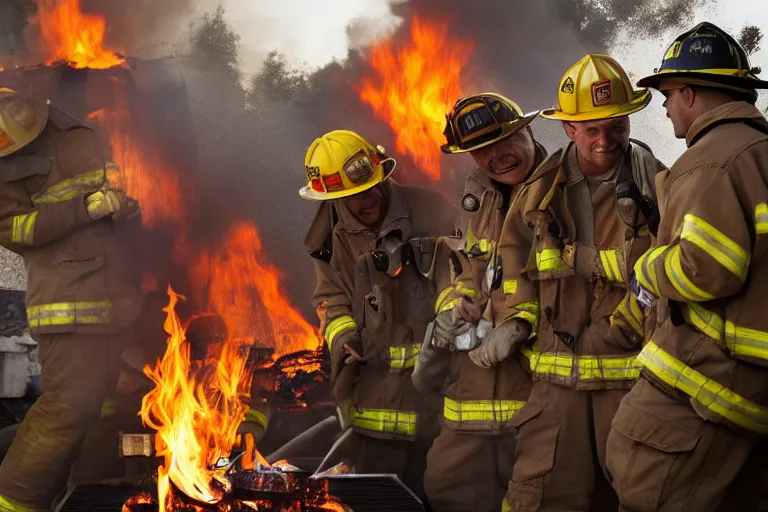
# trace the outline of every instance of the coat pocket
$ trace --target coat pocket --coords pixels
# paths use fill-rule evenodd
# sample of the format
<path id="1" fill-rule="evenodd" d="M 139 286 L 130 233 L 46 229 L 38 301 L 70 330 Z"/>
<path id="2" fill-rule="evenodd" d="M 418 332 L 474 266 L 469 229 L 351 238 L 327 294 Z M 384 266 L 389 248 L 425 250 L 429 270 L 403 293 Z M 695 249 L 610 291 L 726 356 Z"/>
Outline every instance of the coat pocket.
<path id="1" fill-rule="evenodd" d="M 607 441 L 607 467 L 612 479 L 612 484 L 620 499 L 622 506 L 628 510 L 649 511 L 658 509 L 675 478 L 699 442 L 700 434 L 688 431 L 670 422 L 650 414 L 648 410 L 637 408 L 625 399 L 612 422 L 612 428 Z M 650 383 L 640 381 L 637 386 L 646 386 L 653 387 Z M 664 395 L 663 399 L 675 400 Z"/>
<path id="2" fill-rule="evenodd" d="M 550 472 L 554 465 L 557 441 L 560 429 L 559 425 L 540 425 L 536 420 L 544 409 L 545 405 L 528 402 L 510 421 L 510 425 L 517 430 L 516 462 L 513 474 L 513 482 L 520 482 L 530 480 L 544 475 Z"/>

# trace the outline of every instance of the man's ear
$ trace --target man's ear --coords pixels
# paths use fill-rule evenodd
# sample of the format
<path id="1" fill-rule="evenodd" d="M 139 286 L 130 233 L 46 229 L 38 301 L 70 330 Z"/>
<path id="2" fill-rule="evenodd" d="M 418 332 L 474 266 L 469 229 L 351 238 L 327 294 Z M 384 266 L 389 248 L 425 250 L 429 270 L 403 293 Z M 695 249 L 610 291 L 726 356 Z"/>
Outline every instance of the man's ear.
<path id="1" fill-rule="evenodd" d="M 574 137 L 576 130 L 576 126 L 572 123 L 567 121 L 563 121 L 563 126 L 564 130 L 569 138 L 574 141 Z"/>
<path id="2" fill-rule="evenodd" d="M 690 86 L 686 86 L 681 88 L 680 93 L 684 102 L 687 108 L 691 108 L 695 102 L 696 98 L 696 93 L 694 89 Z"/>

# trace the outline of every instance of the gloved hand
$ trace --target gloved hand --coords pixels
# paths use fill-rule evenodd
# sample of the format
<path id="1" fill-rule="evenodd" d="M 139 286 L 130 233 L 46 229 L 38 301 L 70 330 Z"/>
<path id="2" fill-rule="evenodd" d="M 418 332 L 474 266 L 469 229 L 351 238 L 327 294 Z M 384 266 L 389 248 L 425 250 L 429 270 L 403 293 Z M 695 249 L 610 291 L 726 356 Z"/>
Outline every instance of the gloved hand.
<path id="1" fill-rule="evenodd" d="M 462 297 L 454 307 L 438 314 L 435 320 L 434 342 L 436 347 L 444 349 L 450 349 L 454 344 L 456 337 L 465 332 L 478 322 L 482 315 L 482 308 L 466 297 Z"/>
<path id="2" fill-rule="evenodd" d="M 91 194 L 86 197 L 86 207 L 89 217 L 94 220 L 98 220 L 110 216 L 116 220 L 128 219 L 134 217 L 140 213 L 138 202 L 126 195 L 123 190 L 106 187 Z"/>
<path id="3" fill-rule="evenodd" d="M 507 357 L 529 337 L 530 331 L 530 327 L 528 323 L 519 319 L 513 318 L 513 319 L 505 321 L 495 327 L 489 336 L 480 346 L 469 352 L 469 356 L 475 364 L 483 368 L 491 368 Z"/>
<path id="4" fill-rule="evenodd" d="M 637 301 L 642 307 L 649 308 L 655 308 L 657 299 L 653 292 L 649 291 L 638 282 L 635 272 L 633 270 L 630 276 L 629 289 L 631 293 L 637 297 Z"/>
<path id="5" fill-rule="evenodd" d="M 152 389 L 153 383 L 143 372 L 144 366 L 151 363 L 151 357 L 140 347 L 132 344 L 122 351 L 120 358 L 120 371 L 117 386 L 117 392 L 122 395 L 135 393 L 140 390 L 148 391 Z"/>
<path id="6" fill-rule="evenodd" d="M 449 351 L 439 348 L 432 345 L 431 339 L 425 339 L 418 354 L 416 362 L 411 378 L 415 388 L 419 391 L 426 394 L 435 393 L 442 391 L 443 384 L 449 369 L 451 355 Z"/>
<path id="7" fill-rule="evenodd" d="M 345 366 L 354 363 L 364 363 L 366 360 L 362 357 L 363 351 L 362 341 L 358 333 L 354 329 L 342 334 L 334 341 L 331 352 L 331 365 L 332 367 L 331 380 L 333 382 Z"/>

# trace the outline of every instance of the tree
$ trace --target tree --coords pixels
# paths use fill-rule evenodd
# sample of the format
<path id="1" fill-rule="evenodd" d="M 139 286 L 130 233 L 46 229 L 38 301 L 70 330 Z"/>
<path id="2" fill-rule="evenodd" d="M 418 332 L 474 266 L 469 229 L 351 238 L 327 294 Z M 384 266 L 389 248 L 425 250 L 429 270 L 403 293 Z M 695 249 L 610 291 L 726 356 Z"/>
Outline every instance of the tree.
<path id="1" fill-rule="evenodd" d="M 310 75 L 305 69 L 291 67 L 282 53 L 273 50 L 267 54 L 260 72 L 253 76 L 249 84 L 247 100 L 251 104 L 257 102 L 259 98 L 263 98 L 274 101 L 287 102 L 296 96 L 309 89 Z"/>
<path id="2" fill-rule="evenodd" d="M 742 30 L 738 38 L 739 42 L 746 51 L 748 55 L 752 55 L 761 49 L 760 45 L 762 40 L 763 34 L 760 28 L 756 26 L 746 25 Z"/>
<path id="3" fill-rule="evenodd" d="M 238 51 L 240 36 L 234 32 L 224 18 L 225 10 L 220 4 L 212 14 L 206 13 L 195 23 L 191 25 L 192 32 L 190 38 L 193 54 L 203 69 L 210 70 L 217 70 L 239 82 L 240 76 L 240 71 L 238 67 Z"/>

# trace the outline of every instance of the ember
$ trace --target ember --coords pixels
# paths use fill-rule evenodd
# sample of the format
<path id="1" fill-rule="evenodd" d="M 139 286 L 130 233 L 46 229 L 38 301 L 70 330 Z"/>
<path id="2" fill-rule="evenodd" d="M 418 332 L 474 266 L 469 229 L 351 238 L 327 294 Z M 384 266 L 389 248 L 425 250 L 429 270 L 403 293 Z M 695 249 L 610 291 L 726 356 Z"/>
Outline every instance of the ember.
<path id="1" fill-rule="evenodd" d="M 105 19 L 101 16 L 85 14 L 81 12 L 79 0 L 45 0 L 38 3 L 41 32 L 42 36 L 51 56 L 48 65 L 60 60 L 67 61 L 72 67 L 79 68 L 106 69 L 124 63 L 124 59 L 115 53 L 104 48 L 104 38 L 106 27 Z"/>
<path id="2" fill-rule="evenodd" d="M 411 156 L 420 169 L 432 180 L 437 181 L 441 178 L 439 146 L 444 142 L 445 115 L 462 94 L 460 82 L 461 72 L 474 48 L 471 43 L 453 42 L 448 35 L 448 24 L 422 21 L 415 15 L 412 20 L 411 43 L 400 49 L 394 49 L 392 41 L 386 40 L 374 46 L 371 51 L 370 62 L 378 76 L 364 81 L 359 91 L 360 98 L 372 107 L 376 115 L 385 120 L 396 134 L 396 151 Z"/>

